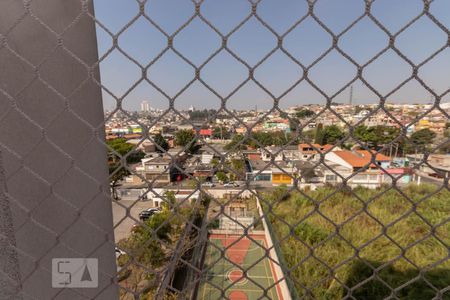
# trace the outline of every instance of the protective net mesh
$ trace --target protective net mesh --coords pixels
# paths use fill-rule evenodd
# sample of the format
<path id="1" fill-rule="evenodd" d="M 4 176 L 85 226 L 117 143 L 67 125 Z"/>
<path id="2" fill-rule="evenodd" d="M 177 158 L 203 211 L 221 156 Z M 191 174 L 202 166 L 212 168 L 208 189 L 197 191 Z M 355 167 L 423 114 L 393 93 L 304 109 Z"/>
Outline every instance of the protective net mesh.
<path id="1" fill-rule="evenodd" d="M 122 299 L 450 299 L 450 277 L 449 246 L 450 240 L 448 170 L 432 160 L 433 155 L 448 156 L 449 139 L 446 130 L 425 142 L 410 133 L 435 115 L 448 122 L 448 108 L 441 106 L 450 89 L 439 89 L 422 78 L 422 70 L 449 51 L 449 24 L 434 15 L 435 1 L 423 0 L 419 11 L 395 31 L 378 18 L 374 8 L 379 1 L 363 0 L 364 9 L 339 30 L 335 30 L 328 19 L 316 11 L 321 1 L 304 1 L 305 10 L 284 30 L 277 29 L 258 9 L 265 1 L 246 0 L 241 21 L 224 31 L 204 11 L 203 7 L 213 1 L 186 1 L 191 7 L 184 22 L 169 31 L 161 26 L 152 12 L 152 1 L 131 0 L 135 11 L 123 27 L 112 29 L 93 13 L 91 1 L 80 0 L 77 15 L 70 23 L 51 28 L 37 12 L 43 1 L 19 1 L 23 9 L 1 34 L 0 59 L 17 60 L 31 69 L 30 79 L 17 78 L 25 84 L 13 91 L 1 85 L 0 90 L 9 106 L 0 113 L 0 121 L 9 121 L 13 112 L 33 124 L 43 134 L 25 154 L 18 153 L 2 141 L 1 148 L 18 158 L 26 169 L 30 152 L 43 150 L 38 146 L 43 140 L 59 154 L 69 158 L 86 186 L 101 184 L 76 165 L 92 138 L 101 142 L 108 152 L 115 238 L 107 237 L 105 243 L 117 245 L 117 274 L 110 284 L 118 287 Z M 71 98 L 87 83 L 97 86 L 116 107 L 105 114 L 105 122 L 94 127 L 80 114 Z M 47 125 L 21 106 L 20 98 L 30 85 L 43 85 L 60 98 L 63 108 Z M 409 57 L 408 49 L 401 49 L 397 43 L 411 28 L 424 21 L 443 34 L 445 41 L 419 60 Z M 20 26 L 38 26 L 56 41 L 46 49 L 44 58 L 33 59 L 15 51 L 9 40 Z M 79 57 L 83 47 L 74 43 L 69 33 L 81 22 L 93 22 L 111 44 L 102 50 L 97 61 L 84 61 Z M 432 102 L 405 122 L 386 100 L 414 82 L 432 98 Z M 51 123 L 62 116 L 85 124 L 85 137 L 73 153 L 63 152 L 47 133 Z M 243 55 L 228 43 L 250 24 L 256 24 L 270 36 L 274 45 L 261 55 Z M 354 52 L 342 43 L 363 22 L 368 22 L 386 40 L 363 60 L 354 57 Z M 166 102 L 166 109 L 143 116 L 124 109 L 126 98 L 142 84 L 152 87 Z M 54 79 L 39 75 L 47 62 L 54 59 L 71 59 L 86 73 L 86 80 L 71 83 L 63 92 Z M 160 36 L 160 50 L 149 53 L 145 63 L 126 48 L 132 40 L 122 39 L 138 21 Z M 185 54 L 178 40 L 191 26 L 202 26 L 204 35 L 213 35 L 219 42 L 209 55 L 200 59 Z M 330 43 L 310 59 L 300 57 L 286 45 L 286 40 L 302 38 L 296 34 L 311 23 Z M 95 75 L 103 63 L 117 55 L 133 65 L 137 78 L 122 74 L 128 85 L 124 91 L 106 84 Z M 364 86 L 376 103 L 359 118 L 350 120 L 335 100 L 344 93 L 352 93 L 354 84 Z M 406 71 L 404 77 L 384 91 L 370 80 L 370 71 L 388 55 L 400 61 Z M 193 86 L 199 86 L 217 100 L 217 108 L 198 117 L 179 108 L 179 100 Z M 279 107 L 283 99 L 298 87 L 305 84 L 324 101 L 311 114 L 302 108 L 292 114 Z M 296 68 L 298 76 L 283 88 L 273 89 L 263 66 L 275 55 L 282 56 L 286 64 Z M 241 113 L 230 106 L 235 95 L 248 86 L 265 94 L 270 101 L 270 109 Z M 354 72 L 335 85 L 331 93 L 324 78 L 314 76 L 316 69 L 325 65 L 332 69 L 327 60 L 333 54 Z M 234 83 L 229 90 L 207 76 L 218 67 L 213 61 L 224 55 L 246 75 L 228 79 Z M 190 74 L 184 82 L 167 83 L 162 61 L 168 54 L 173 62 L 186 66 Z M 101 233 L 106 233 L 83 215 L 83 211 L 97 195 L 111 193 L 100 189 L 76 208 L 65 198 L 54 196 L 76 214 L 74 221 L 82 219 Z M 111 131 L 104 137 L 103 130 L 112 128 L 115 122 L 135 125 L 134 144 L 126 143 Z M 286 134 L 267 128 L 267 120 L 277 115 L 290 128 Z M 67 223 L 63 232 L 56 233 L 44 224 L 37 224 L 46 234 L 58 236 L 72 227 Z M 394 157 L 409 156 L 409 166 L 394 166 Z M 47 248 L 41 257 L 31 257 L 37 268 L 45 268 L 39 261 L 52 250 Z M 30 173 L 53 189 L 56 184 L 38 174 Z M 163 133 L 174 121 L 181 124 L 176 132 Z M 384 121 L 386 126 L 368 126 L 375 119 Z M 196 47 L 203 47 L 202 35 L 195 38 Z M 29 219 L 38 208 L 26 211 Z M 53 248 L 65 243 L 57 239 Z M 33 276 L 32 270 L 21 281 Z"/>

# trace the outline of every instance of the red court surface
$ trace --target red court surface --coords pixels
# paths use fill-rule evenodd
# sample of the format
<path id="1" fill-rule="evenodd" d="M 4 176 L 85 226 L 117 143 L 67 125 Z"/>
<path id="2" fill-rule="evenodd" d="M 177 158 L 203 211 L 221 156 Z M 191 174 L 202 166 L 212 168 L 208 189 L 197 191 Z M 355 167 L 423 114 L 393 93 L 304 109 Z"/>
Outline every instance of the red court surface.
<path id="1" fill-rule="evenodd" d="M 247 300 L 248 298 L 246 294 L 244 292 L 240 291 L 232 291 L 229 295 L 230 300 Z"/>
<path id="2" fill-rule="evenodd" d="M 222 290 L 230 300 L 241 300 L 266 299 L 283 300 L 280 288 L 274 284 L 277 280 L 274 270 L 273 262 L 266 256 L 266 241 L 264 235 L 257 235 L 251 234 L 250 238 L 239 235 L 211 234 L 209 237 L 210 244 L 207 250 L 204 268 L 207 271 L 203 277 L 197 299 L 206 300 L 223 299 Z M 265 291 L 267 296 L 264 299 Z"/>

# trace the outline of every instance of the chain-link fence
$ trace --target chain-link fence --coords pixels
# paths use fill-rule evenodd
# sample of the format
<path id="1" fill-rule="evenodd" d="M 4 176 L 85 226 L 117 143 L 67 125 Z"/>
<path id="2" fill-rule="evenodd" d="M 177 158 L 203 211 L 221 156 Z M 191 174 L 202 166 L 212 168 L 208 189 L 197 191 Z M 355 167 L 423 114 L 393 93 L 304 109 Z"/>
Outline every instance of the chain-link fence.
<path id="1" fill-rule="evenodd" d="M 394 29 L 376 11 L 381 0 L 351 1 L 296 1 L 303 6 L 284 29 L 275 26 L 271 14 L 261 13 L 261 6 L 268 2 L 275 7 L 289 4 L 283 2 L 240 0 L 240 19 L 225 30 L 210 17 L 205 6 L 219 5 L 213 1 L 178 1 L 173 9 L 185 10 L 185 18 L 168 29 L 159 23 L 176 11 L 158 15 L 155 1 L 127 0 L 129 18 L 123 24 L 99 17 L 113 12 L 92 1 L 6 0 L 0 4 L 0 169 L 2 174 L 1 199 L 2 288 L 6 299 L 241 299 L 450 299 L 450 245 L 449 134 L 448 76 L 437 70 L 449 52 L 450 34 L 445 0 L 402 1 L 398 18 L 403 18 L 402 10 L 414 13 Z M 56 271 L 52 258 L 98 258 L 98 278 L 84 273 L 79 283 L 98 281 L 95 290 L 71 285 L 72 280 L 50 289 Z M 232 39 L 252 23 L 270 36 L 270 47 L 262 54 L 254 49 L 242 56 Z M 420 35 L 404 48 L 397 42 L 423 21 L 444 38 L 418 59 L 409 49 L 423 47 Z M 375 31 L 384 38 L 361 58 L 343 42 L 365 21 L 374 31 L 361 33 L 375 39 Z M 164 100 L 165 108 L 153 111 L 143 102 L 141 114 L 125 108 L 130 97 L 143 84 Z M 249 86 L 269 99 L 269 109 L 234 110 L 235 96 Z M 181 109 L 180 100 L 196 85 L 218 102 L 214 110 Z M 396 106 L 388 100 L 412 85 L 433 100 L 429 104 Z M 283 104 L 288 95 L 304 84 L 323 102 L 313 105 L 296 102 L 297 107 L 287 110 Z M 294 78 L 277 78 L 263 67 L 278 54 L 288 63 L 297 69 Z M 330 41 L 307 60 L 290 47 L 286 40 L 295 39 L 302 46 L 312 44 L 320 34 Z M 194 25 L 204 28 L 187 55 L 178 41 L 193 42 L 181 36 Z M 185 65 L 191 74 L 181 84 L 173 70 L 164 73 L 167 56 L 172 64 Z M 375 105 L 352 104 L 354 85 L 363 86 Z M 137 47 L 145 53 L 130 51 L 126 43 L 156 42 L 155 33 L 162 39 L 160 50 L 146 53 L 146 43 Z M 220 42 L 201 60 L 191 52 L 206 46 L 207 33 Z M 369 70 L 379 63 L 388 84 L 381 86 L 371 80 Z M 322 14 L 320 7 L 358 8 L 354 15 Z M 124 36 L 142 21 L 153 33 L 128 39 Z M 229 64 L 238 65 L 226 78 L 210 81 L 211 69 L 219 72 Z M 325 72 L 337 72 L 330 90 L 326 76 L 316 76 L 316 70 L 326 65 Z M 110 70 L 102 65 L 119 57 L 134 67 L 121 69 L 120 63 Z M 435 77 L 444 78 L 445 87 L 430 80 L 423 71 L 431 65 Z M 392 79 L 397 67 L 393 60 L 404 65 L 405 75 L 399 80 Z M 100 90 L 104 101 L 114 103 L 114 108 L 102 115 Z M 343 65 L 328 61 L 335 54 L 354 72 L 349 76 Z M 309 40 L 296 34 L 307 26 L 314 28 Z M 221 65 L 213 62 L 223 54 L 229 58 Z M 345 19 L 337 31 L 333 22 L 340 18 Z M 349 104 L 336 103 L 349 95 Z M 386 2 L 383 10 L 398 5 Z M 272 84 L 280 79 L 286 86 Z"/>

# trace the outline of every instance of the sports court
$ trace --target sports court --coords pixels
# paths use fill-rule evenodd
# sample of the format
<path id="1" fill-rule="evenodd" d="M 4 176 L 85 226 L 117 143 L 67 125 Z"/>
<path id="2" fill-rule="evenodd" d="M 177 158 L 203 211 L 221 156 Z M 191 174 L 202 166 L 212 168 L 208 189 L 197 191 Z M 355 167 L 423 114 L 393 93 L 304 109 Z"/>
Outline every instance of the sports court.
<path id="1" fill-rule="evenodd" d="M 284 300 L 277 285 L 273 286 L 276 281 L 271 260 L 266 257 L 265 249 L 267 244 L 263 235 L 250 235 L 254 242 L 246 237 L 240 239 L 242 235 L 211 234 L 209 238 L 210 243 L 214 244 L 217 248 L 210 244 L 208 247 L 205 259 L 204 270 L 210 268 L 203 278 L 198 293 L 197 300 L 223 299 L 222 294 L 223 290 L 226 297 L 232 300 L 244 300 L 263 299 Z M 225 252 L 226 260 L 222 255 L 219 249 L 223 249 L 228 248 Z M 247 272 L 247 276 L 243 276 L 242 270 L 235 266 L 238 265 Z M 262 297 L 267 289 L 267 297 Z M 233 265 L 231 261 L 237 265 Z"/>

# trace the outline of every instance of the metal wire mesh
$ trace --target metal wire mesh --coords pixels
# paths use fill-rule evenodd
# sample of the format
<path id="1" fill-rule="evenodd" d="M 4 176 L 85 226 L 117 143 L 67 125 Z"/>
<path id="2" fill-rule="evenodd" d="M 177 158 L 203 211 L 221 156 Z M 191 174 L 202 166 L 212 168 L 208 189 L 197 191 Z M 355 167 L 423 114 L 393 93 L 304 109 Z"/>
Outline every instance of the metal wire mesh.
<path id="1" fill-rule="evenodd" d="M 122 299 L 241 299 L 231 292 L 240 289 L 242 282 L 247 282 L 255 293 L 248 299 L 410 299 L 415 288 L 427 291 L 421 296 L 447 300 L 450 296 L 449 234 L 448 173 L 432 188 L 416 194 L 400 185 L 401 177 L 394 176 L 377 162 L 377 157 L 400 143 L 412 143 L 408 130 L 432 112 L 439 112 L 448 121 L 448 111 L 441 107 L 441 100 L 449 93 L 449 89 L 439 94 L 420 75 L 420 69 L 449 47 L 449 41 L 419 63 L 415 63 L 396 45 L 396 40 L 420 19 L 425 18 L 450 37 L 450 29 L 429 10 L 434 1 L 424 0 L 422 11 L 393 33 L 377 18 L 371 9 L 377 1 L 365 0 L 365 11 L 336 34 L 316 12 L 317 1 L 306 1 L 308 8 L 288 29 L 281 33 L 259 14 L 258 8 L 264 1 L 249 1 L 245 18 L 227 33 L 223 33 L 202 12 L 203 1 L 191 1 L 194 8 L 192 15 L 172 33 L 167 32 L 148 14 L 147 1 L 136 0 L 136 15 L 115 33 L 94 16 L 89 1 L 79 0 L 79 12 L 72 22 L 57 30 L 49 26 L 36 12 L 32 1 L 23 1 L 23 12 L 1 36 L 1 51 L 29 66 L 35 74 L 33 78 L 57 95 L 64 103 L 65 108 L 60 114 L 85 123 L 90 136 L 103 144 L 114 161 L 110 175 L 112 181 L 125 175 L 134 175 L 142 181 L 145 190 L 129 206 L 113 199 L 113 205 L 124 214 L 114 224 L 115 230 L 128 219 L 138 225 L 130 237 L 116 244 L 125 254 L 119 260 L 119 267 L 114 285 L 118 285 Z M 141 140 L 127 153 L 120 153 L 105 142 L 103 135 L 104 123 L 94 128 L 74 108 L 69 99 L 80 90 L 85 82 L 74 83 L 69 93 L 62 92 L 49 80 L 40 75 L 40 69 L 59 52 L 75 61 L 86 73 L 86 81 L 92 81 L 117 102 L 115 108 L 106 118 L 105 123 L 119 113 L 142 128 Z M 242 147 L 249 142 L 268 154 L 268 158 L 258 171 L 247 176 L 243 186 L 229 188 L 236 192 L 226 197 L 215 197 L 201 180 L 187 172 L 180 160 L 194 145 L 201 144 L 220 160 L 212 168 L 213 173 L 222 170 L 240 179 L 242 172 L 228 162 L 230 157 L 243 156 Z M 387 36 L 389 43 L 364 63 L 358 62 L 341 47 L 340 40 L 364 19 L 368 19 Z M 94 62 L 83 61 L 64 37 L 78 22 L 92 21 L 112 39 L 112 46 Z M 119 39 L 136 22 L 142 18 L 165 37 L 167 44 L 144 65 L 125 50 Z M 285 48 L 284 41 L 289 34 L 311 19 L 331 38 L 332 44 L 309 63 L 300 60 Z M 258 22 L 276 38 L 277 44 L 255 63 L 249 63 L 227 44 L 250 20 Z M 178 35 L 195 21 L 199 21 L 220 38 L 223 44 L 201 63 L 195 63 L 173 44 Z M 116 50 L 139 68 L 143 75 L 121 95 L 117 95 L 94 75 L 98 67 Z M 407 124 L 397 120 L 388 107 L 387 99 L 414 80 L 433 97 L 433 104 Z M 58 41 L 42 60 L 32 61 L 15 51 L 8 38 L 17 26 L 35 26 L 40 25 Z M 285 156 L 278 160 L 290 147 L 300 143 L 308 145 L 320 158 L 311 162 L 310 169 L 320 169 L 335 177 L 336 185 L 324 187 L 320 192 L 310 191 L 302 185 L 307 175 L 288 171 L 296 161 Z M 408 77 L 387 92 L 380 92 L 365 77 L 365 70 L 390 50 L 411 68 Z M 282 53 L 302 71 L 300 77 L 281 93 L 276 93 L 255 76 L 255 72 L 275 53 Z M 166 98 L 168 106 L 159 116 L 145 123 L 123 108 L 124 99 L 142 82 L 148 84 Z M 227 53 L 249 73 L 230 93 L 221 93 L 209 83 L 202 72 L 219 53 Z M 309 74 L 331 52 L 339 54 L 356 69 L 356 75 L 330 95 Z M 247 123 L 227 105 L 230 99 L 249 82 L 253 84 L 270 96 L 274 104 L 253 124 Z M 378 105 L 356 123 L 349 123 L 336 109 L 334 99 L 359 81 L 375 95 Z M 175 93 L 169 93 L 150 76 L 151 68 L 169 51 L 193 69 L 194 76 Z M 320 112 L 301 123 L 280 108 L 280 101 L 301 83 L 308 83 L 325 101 Z M 200 84 L 220 100 L 220 108 L 199 123 L 189 118 L 176 107 L 177 99 L 194 84 Z M 176 152 L 170 152 L 155 141 L 155 136 L 150 134 L 152 127 L 172 113 L 196 130 L 192 140 Z M 223 153 L 211 146 L 200 134 L 200 129 L 221 115 L 226 115 L 246 129 L 241 138 Z M 255 128 L 271 114 L 281 114 L 293 124 L 293 132 L 279 148 L 272 150 L 255 137 Z M 393 138 L 374 150 L 358 137 L 355 130 L 376 114 L 383 114 L 399 129 Z M 169 167 L 150 179 L 131 166 L 129 159 L 145 141 L 151 141 L 168 160 Z M 348 131 L 325 151 L 305 135 L 307 126 L 327 114 L 334 115 Z M 326 159 L 326 155 L 351 142 L 370 153 L 370 159 L 349 175 L 342 174 Z M 60 149 L 45 133 L 48 127 L 36 121 L 16 104 L 17 97 L 30 85 L 23 78 L 24 86 L 13 93 L 0 85 L 0 91 L 12 105 L 0 115 L 2 121 L 13 110 L 32 123 L 44 133 L 40 139 Z M 252 182 L 266 171 L 272 169 L 293 181 L 288 187 L 273 187 L 262 191 L 253 187 Z M 356 186 L 357 178 L 373 167 L 390 179 L 388 183 L 366 193 Z M 190 179 L 194 185 L 181 198 L 170 192 L 170 183 L 161 186 L 160 179 L 172 172 Z M 164 209 L 144 223 L 133 211 L 148 197 L 159 197 Z M 446 137 L 433 146 L 417 149 L 422 155 L 411 169 L 417 172 L 424 165 L 439 174 L 438 169 L 428 161 L 430 155 L 447 146 L 450 140 Z M 262 254 L 243 265 L 229 255 L 232 250 L 247 242 Z M 374 212 L 371 205 L 386 198 L 395 193 L 398 204 L 383 203 L 395 211 L 389 220 Z M 256 207 L 250 221 L 227 210 L 231 204 L 254 201 Z M 427 253 L 426 264 L 410 255 L 415 246 L 429 242 L 436 254 Z M 421 207 L 437 198 L 444 202 L 437 218 L 431 220 Z M 347 230 L 356 224 L 365 224 L 374 231 L 373 235 L 357 240 Z M 262 283 L 252 272 L 262 264 L 272 266 L 272 279 Z M 403 222 L 408 223 L 414 240 L 401 240 L 394 228 Z M 376 251 L 383 252 L 383 248 L 395 248 L 394 253 L 369 257 L 364 253 L 370 247 L 379 247 Z M 63 152 L 88 182 L 94 180 L 77 165 L 77 158 L 71 153 Z M 27 168 L 25 157 L 1 142 L 2 147 L 21 159 L 23 168 Z M 229 270 L 238 271 L 241 277 L 226 283 Z M 329 212 L 348 207 L 345 219 Z M 219 220 L 234 223 L 233 227 L 217 229 Z M 288 215 L 286 205 L 303 212 Z M 222 237 L 222 245 L 210 237 L 215 234 Z M 407 275 L 395 277 L 396 267 Z M 104 231 L 86 218 L 86 222 L 101 232 Z M 44 178 L 39 178 L 52 188 L 53 184 Z M 87 199 L 79 212 L 90 204 Z M 310 230 L 318 240 L 311 241 Z M 312 229 L 312 224 L 321 224 L 318 229 Z M 213 280 L 214 276 L 223 277 L 222 281 Z M 293 203 L 293 194 L 301 204 Z M 223 266 L 222 275 L 216 268 Z M 63 202 L 70 204 L 65 198 L 58 198 Z M 105 243 L 117 243 L 109 238 Z M 110 191 L 98 191 L 106 195 Z M 80 212 L 77 218 L 85 218 Z"/>

